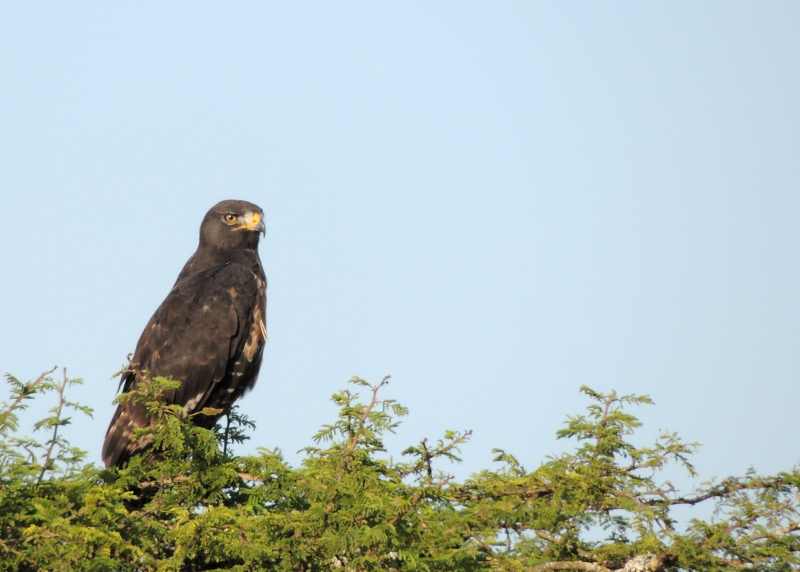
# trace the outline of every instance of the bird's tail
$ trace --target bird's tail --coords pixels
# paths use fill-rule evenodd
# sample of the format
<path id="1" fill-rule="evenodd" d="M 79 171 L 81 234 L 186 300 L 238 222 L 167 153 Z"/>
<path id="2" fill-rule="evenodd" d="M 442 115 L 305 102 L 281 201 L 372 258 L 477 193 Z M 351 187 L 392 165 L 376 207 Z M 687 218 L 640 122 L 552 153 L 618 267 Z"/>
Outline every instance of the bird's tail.
<path id="1" fill-rule="evenodd" d="M 102 459 L 107 467 L 124 465 L 134 452 L 142 448 L 144 444 L 135 439 L 135 430 L 146 425 L 146 421 L 143 408 L 139 405 L 129 404 L 120 404 L 117 409 L 108 427 L 102 449 Z"/>

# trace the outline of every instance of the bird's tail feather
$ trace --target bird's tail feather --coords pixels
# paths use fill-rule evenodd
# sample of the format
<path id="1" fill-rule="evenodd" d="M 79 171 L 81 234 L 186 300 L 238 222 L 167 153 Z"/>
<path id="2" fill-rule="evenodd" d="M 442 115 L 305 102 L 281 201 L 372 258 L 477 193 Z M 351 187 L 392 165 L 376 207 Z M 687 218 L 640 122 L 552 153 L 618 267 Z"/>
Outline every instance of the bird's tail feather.
<path id="1" fill-rule="evenodd" d="M 138 406 L 119 405 L 107 430 L 102 450 L 102 459 L 107 467 L 124 465 L 133 453 L 145 444 L 135 441 L 135 429 L 144 426 L 143 419 L 143 411 L 138 411 L 142 407 Z"/>

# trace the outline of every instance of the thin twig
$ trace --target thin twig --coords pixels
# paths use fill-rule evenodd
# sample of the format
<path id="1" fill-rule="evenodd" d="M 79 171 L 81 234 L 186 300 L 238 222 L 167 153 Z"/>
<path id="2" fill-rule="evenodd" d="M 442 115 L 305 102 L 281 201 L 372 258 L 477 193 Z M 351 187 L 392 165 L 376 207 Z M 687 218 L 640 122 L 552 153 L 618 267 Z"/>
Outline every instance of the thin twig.
<path id="1" fill-rule="evenodd" d="M 432 456 L 427 446 L 427 438 L 424 438 L 421 442 L 423 453 L 423 459 L 425 466 L 427 476 L 429 481 L 432 480 L 433 473 L 432 464 Z"/>
<path id="2" fill-rule="evenodd" d="M 775 489 L 788 485 L 781 476 L 765 479 L 761 478 L 743 482 L 735 480 L 728 480 L 718 485 L 711 488 L 706 492 L 692 497 L 660 498 L 647 499 L 642 501 L 643 503 L 651 506 L 676 505 L 695 505 L 713 498 L 720 498 L 725 497 L 732 493 L 744 490 Z"/>
<path id="3" fill-rule="evenodd" d="M 53 451 L 57 442 L 58 430 L 61 424 L 61 417 L 65 403 L 65 391 L 68 380 L 66 368 L 63 368 L 63 380 L 57 389 L 58 397 L 59 401 L 55 413 L 55 418 L 53 424 L 53 430 L 51 438 L 48 443 L 48 446 L 37 482 L 37 486 L 40 484 L 52 461 L 52 457 Z"/>
<path id="4" fill-rule="evenodd" d="M 346 448 L 347 451 L 353 451 L 359 441 L 360 434 L 365 426 L 369 416 L 379 403 L 378 395 L 381 388 L 387 384 L 392 377 L 387 375 L 378 383 L 372 386 L 371 387 L 372 393 L 370 403 L 362 409 L 362 413 L 359 419 L 358 426 L 351 436 Z"/>
<path id="5" fill-rule="evenodd" d="M 227 457 L 229 434 L 231 419 L 231 412 L 229 411 L 226 416 L 226 423 L 224 432 L 223 437 L 223 458 Z"/>

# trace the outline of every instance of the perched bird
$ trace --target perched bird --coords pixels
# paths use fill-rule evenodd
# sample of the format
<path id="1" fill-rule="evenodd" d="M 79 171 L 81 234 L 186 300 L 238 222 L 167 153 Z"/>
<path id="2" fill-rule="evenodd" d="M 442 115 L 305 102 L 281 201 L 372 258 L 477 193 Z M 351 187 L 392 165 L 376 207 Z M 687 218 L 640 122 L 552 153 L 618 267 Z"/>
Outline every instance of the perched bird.
<path id="1" fill-rule="evenodd" d="M 266 279 L 258 253 L 259 235 L 265 232 L 262 209 L 247 201 L 225 200 L 212 207 L 202 220 L 198 248 L 183 267 L 172 289 L 150 319 L 140 337 L 130 364 L 120 381 L 121 391 L 127 392 L 134 388 L 144 375 L 169 377 L 183 382 L 179 388 L 164 395 L 167 403 L 182 405 L 189 415 L 208 407 L 223 410 L 217 415 L 197 415 L 194 422 L 205 427 L 212 427 L 220 416 L 227 412 L 235 401 L 255 385 L 266 339 Z M 142 404 L 128 402 L 119 405 L 108 427 L 102 451 L 103 460 L 107 466 L 121 466 L 144 445 L 135 441 L 134 430 L 151 423 Z"/>

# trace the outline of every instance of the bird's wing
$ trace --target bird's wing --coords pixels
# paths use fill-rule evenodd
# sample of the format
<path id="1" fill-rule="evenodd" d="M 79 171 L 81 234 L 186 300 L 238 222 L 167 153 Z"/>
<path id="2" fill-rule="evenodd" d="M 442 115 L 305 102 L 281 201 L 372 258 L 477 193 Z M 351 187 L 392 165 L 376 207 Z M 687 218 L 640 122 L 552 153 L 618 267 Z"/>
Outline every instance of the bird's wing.
<path id="1" fill-rule="evenodd" d="M 223 381 L 234 357 L 242 345 L 242 339 L 247 333 L 251 310 L 257 296 L 256 280 L 251 271 L 242 265 L 230 264 L 188 277 L 177 284 L 152 316 L 140 338 L 131 363 L 131 369 L 123 379 L 123 392 L 129 391 L 137 385 L 142 370 L 152 376 L 162 376 L 180 380 L 181 387 L 165 395 L 164 402 L 182 405 L 191 413 L 201 410 L 213 387 Z M 107 465 L 117 464 L 129 455 L 135 447 L 132 441 L 134 428 L 146 426 L 149 421 L 142 405 L 127 402 L 118 406 L 107 433 L 103 448 L 103 458 Z"/>

